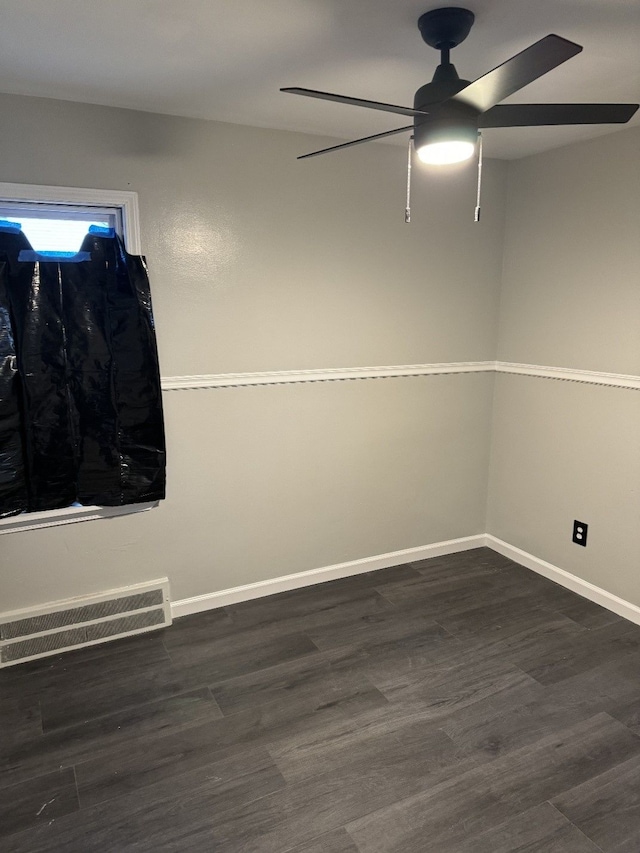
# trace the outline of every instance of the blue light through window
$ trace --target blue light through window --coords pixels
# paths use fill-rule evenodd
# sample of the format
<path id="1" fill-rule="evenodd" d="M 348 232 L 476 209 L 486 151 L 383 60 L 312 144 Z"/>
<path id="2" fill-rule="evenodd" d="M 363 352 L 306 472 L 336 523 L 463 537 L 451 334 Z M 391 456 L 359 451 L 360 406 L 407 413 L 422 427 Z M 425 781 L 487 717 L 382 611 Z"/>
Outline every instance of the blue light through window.
<path id="1" fill-rule="evenodd" d="M 109 216 L 86 219 L 78 219 L 30 217 L 28 213 L 18 216 L 3 216 L 5 220 L 19 224 L 34 250 L 41 253 L 57 252 L 72 253 L 78 252 L 90 226 L 94 225 L 106 228 L 114 227 Z"/>

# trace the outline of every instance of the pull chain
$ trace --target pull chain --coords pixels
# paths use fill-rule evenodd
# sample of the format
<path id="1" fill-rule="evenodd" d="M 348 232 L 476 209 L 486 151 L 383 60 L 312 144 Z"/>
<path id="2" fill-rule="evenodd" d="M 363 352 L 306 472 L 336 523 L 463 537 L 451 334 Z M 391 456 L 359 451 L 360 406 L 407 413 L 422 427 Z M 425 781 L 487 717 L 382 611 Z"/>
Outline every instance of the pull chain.
<path id="1" fill-rule="evenodd" d="M 483 154 L 482 149 L 482 133 L 478 132 L 478 169 L 477 192 L 474 222 L 480 222 L 481 207 L 480 204 L 482 176 L 482 158 Z"/>
<path id="2" fill-rule="evenodd" d="M 412 150 L 412 145 L 413 135 L 409 140 L 408 149 L 407 172 L 407 189 L 406 196 L 405 219 L 405 223 L 410 223 L 411 219 L 410 203 L 411 189 Z"/>

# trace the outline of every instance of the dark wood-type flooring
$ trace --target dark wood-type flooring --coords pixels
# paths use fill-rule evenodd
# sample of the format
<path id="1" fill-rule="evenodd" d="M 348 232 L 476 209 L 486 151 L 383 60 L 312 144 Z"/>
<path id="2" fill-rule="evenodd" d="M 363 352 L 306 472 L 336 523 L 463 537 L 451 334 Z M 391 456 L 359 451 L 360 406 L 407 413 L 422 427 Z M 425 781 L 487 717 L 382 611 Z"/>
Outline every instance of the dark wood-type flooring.
<path id="1" fill-rule="evenodd" d="M 1 853 L 172 851 L 228 853 L 624 853 L 640 852 L 640 628 L 484 548 L 348 578 L 181 619 L 165 630 L 0 671 L 0 849 Z"/>

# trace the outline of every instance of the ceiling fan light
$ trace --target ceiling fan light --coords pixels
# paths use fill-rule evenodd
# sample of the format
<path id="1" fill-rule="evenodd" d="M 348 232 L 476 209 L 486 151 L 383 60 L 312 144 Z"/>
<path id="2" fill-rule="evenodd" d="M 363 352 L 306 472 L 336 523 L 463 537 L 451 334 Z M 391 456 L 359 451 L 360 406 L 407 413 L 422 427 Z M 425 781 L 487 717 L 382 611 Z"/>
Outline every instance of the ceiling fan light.
<path id="1" fill-rule="evenodd" d="M 447 140 L 424 144 L 417 149 L 417 155 L 422 162 L 433 165 L 444 165 L 457 163 L 465 161 L 469 159 L 473 156 L 475 149 L 475 144 L 467 140 Z"/>
<path id="2" fill-rule="evenodd" d="M 478 123 L 477 112 L 455 103 L 446 107 L 441 107 L 434 118 L 418 122 L 414 130 L 414 145 L 419 159 L 426 164 L 441 165 L 460 163 L 472 158 L 475 152 L 478 138 Z"/>

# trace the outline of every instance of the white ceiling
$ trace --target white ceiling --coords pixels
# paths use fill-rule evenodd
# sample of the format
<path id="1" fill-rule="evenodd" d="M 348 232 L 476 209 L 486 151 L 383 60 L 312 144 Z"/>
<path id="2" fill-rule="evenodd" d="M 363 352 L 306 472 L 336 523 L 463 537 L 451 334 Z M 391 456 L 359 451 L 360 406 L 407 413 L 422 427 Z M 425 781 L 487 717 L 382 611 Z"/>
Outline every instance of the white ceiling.
<path id="1" fill-rule="evenodd" d="M 403 117 L 279 93 L 281 86 L 299 86 L 411 106 L 414 90 L 431 79 L 439 55 L 422 41 L 416 22 L 421 13 L 446 4 L 424 0 L 54 0 L 0 0 L 0 92 L 56 98 L 302 132 L 347 139 L 371 134 L 407 123 Z M 477 19 L 468 38 L 451 56 L 462 78 L 474 79 L 548 33 L 556 33 L 584 46 L 583 52 L 510 98 L 508 102 L 640 102 L 640 0 L 459 0 L 475 13 Z M 622 126 L 485 130 L 485 152 L 489 157 L 514 158 L 616 130 Z M 406 144 L 405 135 L 390 138 L 389 143 Z M 355 151 L 332 156 L 355 156 Z"/>

